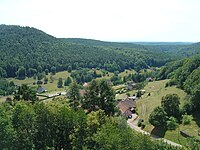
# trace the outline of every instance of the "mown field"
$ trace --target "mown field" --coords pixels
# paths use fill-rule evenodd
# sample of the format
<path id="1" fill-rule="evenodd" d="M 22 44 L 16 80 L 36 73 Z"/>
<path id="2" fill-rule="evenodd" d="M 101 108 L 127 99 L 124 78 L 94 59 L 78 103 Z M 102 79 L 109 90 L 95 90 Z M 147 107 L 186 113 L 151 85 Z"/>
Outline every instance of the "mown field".
<path id="1" fill-rule="evenodd" d="M 63 72 L 59 72 L 54 75 L 53 76 L 53 81 L 51 84 L 50 79 L 50 75 L 51 77 L 50 72 L 47 76 L 48 80 L 48 83 L 46 84 L 42 84 L 41 86 L 46 88 L 49 94 L 50 93 L 54 91 L 65 91 L 66 89 L 67 88 L 63 86 L 63 88 L 59 88 L 57 87 L 58 79 L 61 78 L 62 78 L 64 83 L 65 79 L 70 76 L 70 75 L 71 74 L 66 71 L 61 71 Z M 33 84 L 35 81 L 33 77 L 29 78 L 27 76 L 24 80 L 20 80 L 15 78 L 10 78 L 7 80 L 12 81 L 17 85 L 26 84 L 30 86 L 37 87 L 37 83 L 36 85 L 33 85 Z"/>

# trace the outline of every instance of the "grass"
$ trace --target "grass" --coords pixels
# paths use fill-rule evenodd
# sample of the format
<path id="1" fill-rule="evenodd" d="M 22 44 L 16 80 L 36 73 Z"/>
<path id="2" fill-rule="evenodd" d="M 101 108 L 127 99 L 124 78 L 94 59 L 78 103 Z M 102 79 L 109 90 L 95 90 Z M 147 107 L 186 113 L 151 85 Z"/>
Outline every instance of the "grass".
<path id="1" fill-rule="evenodd" d="M 179 143 L 183 145 L 187 145 L 188 141 L 188 138 L 186 138 L 179 134 L 179 131 L 187 131 L 187 133 L 193 136 L 198 137 L 198 132 L 199 126 L 195 120 L 194 121 L 194 117 L 190 125 L 184 125 L 180 124 L 179 126 L 180 127 L 175 130 L 163 132 L 163 129 L 157 130 L 155 130 L 153 126 L 148 122 L 148 119 L 150 114 L 153 110 L 156 107 L 161 105 L 161 101 L 162 97 L 168 94 L 172 94 L 174 93 L 178 94 L 181 99 L 180 100 L 181 105 L 179 106 L 182 106 L 186 100 L 187 99 L 185 99 L 187 95 L 183 90 L 179 89 L 174 86 L 165 88 L 165 84 L 170 80 L 163 80 L 159 81 L 149 82 L 144 88 L 145 91 L 146 89 L 146 92 L 141 98 L 137 100 L 137 108 L 140 118 L 144 119 L 144 122 L 146 126 L 144 130 L 145 130 L 151 133 L 152 132 L 157 133 L 155 134 L 160 135 L 165 138 L 173 141 L 177 143 Z M 195 118 L 198 120 L 200 120 L 200 116 Z M 152 94 L 149 96 L 147 96 L 148 93 Z"/>
<path id="2" fill-rule="evenodd" d="M 144 89 L 146 92 L 137 102 L 137 106 L 139 115 L 145 120 L 148 120 L 149 115 L 153 110 L 156 107 L 161 105 L 161 101 L 162 97 L 168 94 L 172 94 L 174 93 L 178 94 L 181 99 L 180 98 L 180 103 L 183 104 L 184 102 L 184 100 L 187 94 L 183 91 L 179 89 L 174 86 L 173 87 L 169 87 L 165 88 L 165 84 L 170 80 L 163 80 L 159 81 L 149 82 L 144 88 Z M 150 96 L 147 95 L 150 93 Z"/>
<path id="3" fill-rule="evenodd" d="M 46 84 L 42 84 L 41 86 L 46 88 L 49 94 L 50 91 L 50 93 L 54 91 L 65 91 L 66 89 L 66 87 L 60 88 L 57 87 L 57 83 L 59 78 L 62 78 L 64 83 L 65 78 L 66 80 L 68 76 L 71 76 L 69 75 L 71 74 L 66 71 L 64 71 L 56 73 L 53 77 L 54 80 L 53 83 L 50 83 L 50 75 L 51 77 L 50 72 L 47 76 L 48 80 L 48 83 Z M 26 77 L 24 80 L 20 80 L 15 78 L 10 78 L 7 80 L 12 81 L 16 84 L 19 85 L 26 84 L 30 86 L 37 87 L 37 85 L 33 85 L 33 81 L 34 83 L 35 81 L 32 76 L 31 78 Z"/>
<path id="4" fill-rule="evenodd" d="M 63 72 L 58 72 L 54 75 L 53 76 L 54 81 L 51 84 L 50 79 L 51 74 L 49 72 L 48 76 L 47 74 L 48 82 L 47 84 L 42 84 L 41 86 L 46 88 L 48 92 L 49 93 L 53 93 L 51 92 L 55 93 L 55 91 L 58 92 L 66 91 L 66 90 L 68 87 L 58 88 L 57 85 L 58 79 L 61 78 L 62 78 L 64 83 L 65 79 L 70 76 L 70 75 L 71 74 L 66 71 L 61 71 Z M 13 81 L 16 85 L 19 85 L 26 84 L 33 87 L 37 87 L 37 85 L 33 85 L 33 84 L 35 81 L 32 76 L 31 78 L 26 77 L 25 79 L 21 80 L 14 78 L 8 78 L 9 81 Z M 103 79 L 109 79 L 115 74 L 113 73 L 108 72 L 108 75 L 98 78 L 97 78 L 98 80 Z M 98 74 L 103 74 L 101 70 L 96 70 Z"/>
<path id="5" fill-rule="evenodd" d="M 119 74 L 120 77 L 128 76 L 129 74 L 133 74 L 137 72 L 134 70 L 126 70 L 120 73 Z"/>

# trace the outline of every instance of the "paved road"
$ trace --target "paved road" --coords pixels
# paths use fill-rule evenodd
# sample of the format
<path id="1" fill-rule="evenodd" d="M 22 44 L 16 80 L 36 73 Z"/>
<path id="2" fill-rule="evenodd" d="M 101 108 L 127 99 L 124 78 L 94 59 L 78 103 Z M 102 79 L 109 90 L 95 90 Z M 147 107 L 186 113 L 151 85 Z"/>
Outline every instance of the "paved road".
<path id="1" fill-rule="evenodd" d="M 150 133 L 143 130 L 137 126 L 132 123 L 128 120 L 127 123 L 130 127 L 136 131 L 146 135 L 148 135 L 152 137 L 157 140 L 161 140 L 170 145 L 178 147 L 184 147 L 181 145 L 166 139 L 157 137 L 156 136 L 152 136 Z"/>

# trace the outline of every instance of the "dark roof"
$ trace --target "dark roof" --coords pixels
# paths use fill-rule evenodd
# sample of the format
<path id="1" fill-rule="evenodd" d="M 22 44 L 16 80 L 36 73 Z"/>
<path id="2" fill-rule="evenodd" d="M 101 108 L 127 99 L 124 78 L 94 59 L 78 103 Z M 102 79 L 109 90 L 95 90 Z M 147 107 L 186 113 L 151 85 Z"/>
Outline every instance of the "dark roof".
<path id="1" fill-rule="evenodd" d="M 46 88 L 42 87 L 39 87 L 37 91 L 37 93 L 41 93 L 47 91 Z"/>

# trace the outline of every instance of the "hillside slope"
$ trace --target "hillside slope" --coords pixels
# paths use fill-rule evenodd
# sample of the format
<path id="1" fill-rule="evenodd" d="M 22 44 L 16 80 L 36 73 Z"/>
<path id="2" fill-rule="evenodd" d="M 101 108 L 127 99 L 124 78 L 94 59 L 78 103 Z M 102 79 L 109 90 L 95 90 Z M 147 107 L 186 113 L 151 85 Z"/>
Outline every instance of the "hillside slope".
<path id="1" fill-rule="evenodd" d="M 66 70 L 70 65 L 72 69 L 87 68 L 100 68 L 105 69 L 112 72 L 117 71 L 122 71 L 125 69 L 133 68 L 137 70 L 151 66 L 161 66 L 171 59 L 168 56 L 158 53 L 146 50 L 143 46 L 139 46 L 134 44 L 130 44 L 134 47 L 129 47 L 124 44 L 113 44 L 117 46 L 108 46 L 114 43 L 102 44 L 106 46 L 99 46 L 95 44 L 88 44 L 93 42 L 85 40 L 87 44 L 80 44 L 84 42 L 76 43 L 72 42 L 61 39 L 56 38 L 34 28 L 26 27 L 14 26 L 0 25 L 0 76 L 7 77 L 15 77 L 20 74 L 25 75 L 33 75 L 33 69 L 36 69 L 36 72 L 40 72 L 46 69 L 51 70 L 51 66 L 55 66 L 57 71 Z"/>

